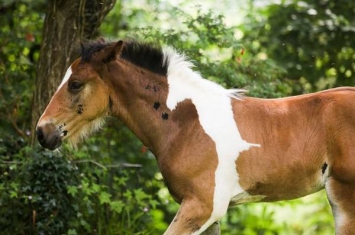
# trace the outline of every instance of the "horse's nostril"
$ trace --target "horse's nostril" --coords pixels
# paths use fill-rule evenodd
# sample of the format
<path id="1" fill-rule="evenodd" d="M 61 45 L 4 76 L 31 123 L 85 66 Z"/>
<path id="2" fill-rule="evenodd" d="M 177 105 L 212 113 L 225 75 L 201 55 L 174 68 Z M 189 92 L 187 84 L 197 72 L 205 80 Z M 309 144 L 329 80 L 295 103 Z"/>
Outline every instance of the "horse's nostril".
<path id="1" fill-rule="evenodd" d="M 38 127 L 36 130 L 36 132 L 37 138 L 40 143 L 42 143 L 44 139 L 43 131 L 42 127 Z"/>
<path id="2" fill-rule="evenodd" d="M 61 133 L 57 127 L 53 124 L 51 123 L 47 123 L 47 124 L 40 126 L 37 127 L 36 132 L 37 138 L 39 142 L 43 147 L 48 149 L 53 150 L 57 148 L 61 145 Z"/>

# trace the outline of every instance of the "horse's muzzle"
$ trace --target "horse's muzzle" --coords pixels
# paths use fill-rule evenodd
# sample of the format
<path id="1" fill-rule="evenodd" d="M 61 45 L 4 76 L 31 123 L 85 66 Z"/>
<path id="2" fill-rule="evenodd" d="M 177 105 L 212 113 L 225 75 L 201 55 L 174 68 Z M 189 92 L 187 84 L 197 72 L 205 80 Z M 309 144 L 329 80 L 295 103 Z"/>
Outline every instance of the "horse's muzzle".
<path id="1" fill-rule="evenodd" d="M 57 148 L 61 145 L 62 141 L 61 138 L 61 134 L 59 130 L 59 129 L 56 128 L 54 124 L 50 123 L 48 123 L 42 126 L 38 126 L 36 129 L 36 132 L 37 138 L 39 142 L 43 147 L 48 149 L 53 150 Z"/>

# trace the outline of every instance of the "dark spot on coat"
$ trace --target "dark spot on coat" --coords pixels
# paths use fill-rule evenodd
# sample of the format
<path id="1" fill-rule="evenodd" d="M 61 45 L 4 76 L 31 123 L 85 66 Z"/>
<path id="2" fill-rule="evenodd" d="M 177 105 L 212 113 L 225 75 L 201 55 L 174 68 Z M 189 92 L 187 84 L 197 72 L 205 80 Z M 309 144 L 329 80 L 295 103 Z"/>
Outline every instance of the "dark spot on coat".
<path id="1" fill-rule="evenodd" d="M 84 110 L 84 109 L 82 104 L 79 104 L 78 107 L 77 112 L 78 114 L 82 114 Z"/>
<path id="2" fill-rule="evenodd" d="M 153 88 L 154 92 L 157 92 L 159 90 L 155 85 Z"/>
<path id="3" fill-rule="evenodd" d="M 326 170 L 328 165 L 326 164 L 328 163 L 324 163 L 322 167 L 322 174 L 324 174 Z"/>
<path id="4" fill-rule="evenodd" d="M 162 116 L 163 120 L 168 120 L 169 116 L 168 113 L 162 113 Z"/>
<path id="5" fill-rule="evenodd" d="M 147 90 L 148 90 L 152 87 L 149 85 L 148 85 L 144 88 Z"/>
<path id="6" fill-rule="evenodd" d="M 156 101 L 158 102 L 155 102 L 153 106 L 155 110 L 158 110 L 160 106 L 160 102 Z"/>
<path id="7" fill-rule="evenodd" d="M 65 130 L 62 132 L 64 137 L 65 136 L 66 136 L 68 132 L 69 131 Z"/>

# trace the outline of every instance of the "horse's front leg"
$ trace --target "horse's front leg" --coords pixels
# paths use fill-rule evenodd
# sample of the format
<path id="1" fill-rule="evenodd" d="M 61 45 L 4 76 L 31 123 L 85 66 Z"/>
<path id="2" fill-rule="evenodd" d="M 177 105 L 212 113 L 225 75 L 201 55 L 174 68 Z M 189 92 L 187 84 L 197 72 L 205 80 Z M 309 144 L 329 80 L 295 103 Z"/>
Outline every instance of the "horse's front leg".
<path id="1" fill-rule="evenodd" d="M 165 235 L 216 235 L 220 235 L 220 230 L 218 221 L 222 216 L 213 213 L 213 208 L 205 204 L 195 200 L 189 200 L 187 201 L 183 201 L 180 208 L 175 217 L 164 234 Z"/>

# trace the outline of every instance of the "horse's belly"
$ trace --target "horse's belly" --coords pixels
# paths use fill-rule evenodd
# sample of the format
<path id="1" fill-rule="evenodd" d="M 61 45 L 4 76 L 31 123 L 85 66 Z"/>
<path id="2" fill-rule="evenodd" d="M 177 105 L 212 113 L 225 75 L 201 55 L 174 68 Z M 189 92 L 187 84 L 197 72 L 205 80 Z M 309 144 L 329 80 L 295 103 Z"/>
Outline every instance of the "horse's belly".
<path id="1" fill-rule="evenodd" d="M 316 192 L 324 188 L 323 182 L 318 181 L 320 182 L 316 182 L 304 184 L 300 182 L 298 187 L 292 187 L 288 184 L 284 184 L 272 183 L 261 186 L 261 184 L 256 183 L 257 187 L 242 192 L 232 197 L 230 201 L 230 207 L 236 206 L 240 204 L 255 202 L 269 202 L 285 200 L 289 200 L 305 196 Z M 304 187 L 299 187 L 299 186 L 303 186 Z M 297 182 L 294 183 L 297 184 Z"/>
<path id="2" fill-rule="evenodd" d="M 240 194 L 235 196 L 234 199 L 238 204 L 246 202 L 264 201 L 267 202 L 293 199 L 305 196 L 318 191 L 324 188 L 324 181 L 322 175 L 316 172 L 311 174 L 297 174 L 296 176 L 292 174 L 283 174 L 268 175 L 268 177 L 262 178 L 253 177 L 248 188 L 245 189 L 245 193 Z"/>
<path id="3" fill-rule="evenodd" d="M 266 196 L 260 201 L 273 201 L 286 200 L 298 198 L 321 190 L 324 186 L 325 175 L 322 169 L 326 161 L 326 152 L 321 148 L 316 152 L 312 146 L 306 144 L 304 148 L 297 148 L 296 144 L 290 145 L 287 149 L 277 145 L 273 148 L 265 144 L 260 148 L 247 151 L 241 153 L 236 162 L 236 168 L 239 178 L 239 183 L 242 189 L 250 195 L 261 195 Z M 281 149 L 279 153 L 278 149 Z"/>

